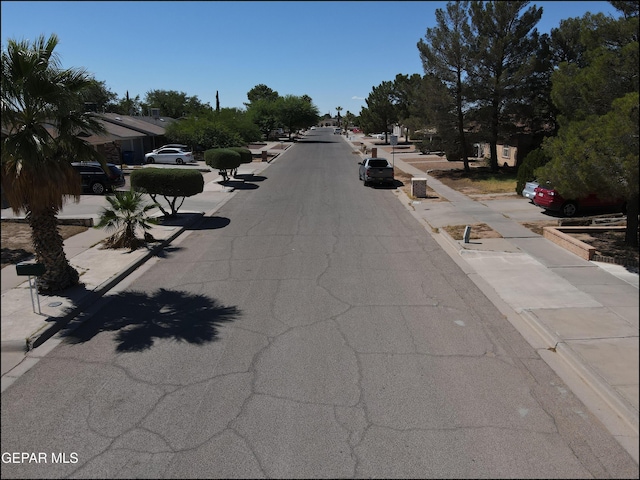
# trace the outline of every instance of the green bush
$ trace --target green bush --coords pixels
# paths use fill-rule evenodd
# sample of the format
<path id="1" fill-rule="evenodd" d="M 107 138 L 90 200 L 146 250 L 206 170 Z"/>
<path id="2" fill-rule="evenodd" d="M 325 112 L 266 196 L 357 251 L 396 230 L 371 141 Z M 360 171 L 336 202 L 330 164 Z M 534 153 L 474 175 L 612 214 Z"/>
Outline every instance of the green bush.
<path id="1" fill-rule="evenodd" d="M 244 147 L 229 147 L 229 149 L 235 151 L 239 153 L 241 157 L 241 163 L 244 164 L 252 163 L 253 159 L 253 156 L 251 152 L 248 148 Z"/>
<path id="2" fill-rule="evenodd" d="M 535 180 L 535 170 L 547 164 L 551 159 L 539 148 L 531 151 L 525 158 L 522 164 L 518 169 L 517 175 L 516 192 L 521 195 L 521 193 L 525 186 L 526 182 Z"/>
<path id="3" fill-rule="evenodd" d="M 237 169 L 241 163 L 242 158 L 240 153 L 229 148 L 222 148 L 218 149 L 211 149 L 204 152 L 205 163 L 212 168 L 219 170 L 223 178 L 223 181 L 227 181 L 229 177 L 228 171 Z"/>
<path id="4" fill-rule="evenodd" d="M 192 196 L 202 192 L 204 188 L 204 179 L 201 172 L 197 170 L 174 168 L 158 168 L 152 167 L 132 171 L 130 176 L 131 186 L 132 190 L 138 191 L 149 194 L 158 207 L 162 211 L 165 216 L 174 216 L 184 201 L 184 198 Z M 157 195 L 163 196 L 168 203 L 171 209 L 170 213 L 166 212 L 156 200 Z M 176 205 L 179 198 L 183 198 L 180 204 Z"/>

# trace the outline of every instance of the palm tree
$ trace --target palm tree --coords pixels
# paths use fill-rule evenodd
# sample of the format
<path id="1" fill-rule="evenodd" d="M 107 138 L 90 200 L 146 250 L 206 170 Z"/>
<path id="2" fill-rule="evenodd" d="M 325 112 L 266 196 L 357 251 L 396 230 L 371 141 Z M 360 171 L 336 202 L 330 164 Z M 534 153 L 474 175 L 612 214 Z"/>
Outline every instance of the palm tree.
<path id="1" fill-rule="evenodd" d="M 342 111 L 342 107 L 341 106 L 337 106 L 339 107 L 336 107 L 337 113 L 337 117 L 338 127 L 342 126 L 341 125 L 341 117 L 340 112 Z"/>
<path id="2" fill-rule="evenodd" d="M 96 227 L 108 230 L 118 230 L 105 241 L 109 248 L 127 248 L 134 250 L 148 241 L 154 241 L 153 237 L 147 232 L 153 224 L 158 224 L 157 219 L 148 216 L 148 211 L 156 207 L 156 204 L 148 204 L 144 202 L 143 193 L 134 191 L 119 191 L 113 195 L 109 195 L 107 199 L 112 208 L 103 208 L 101 214 L 99 223 Z M 139 227 L 144 231 L 144 240 L 139 239 L 135 233 Z"/>
<path id="3" fill-rule="evenodd" d="M 45 265 L 46 273 L 37 279 L 38 287 L 44 294 L 62 290 L 79 282 L 78 272 L 69 264 L 63 249 L 63 241 L 57 227 L 57 215 L 67 199 L 80 200 L 81 188 L 80 178 L 70 165 L 71 161 L 98 159 L 105 162 L 77 133 L 99 133 L 104 130 L 94 117 L 79 110 L 79 94 L 90 85 L 91 80 L 83 69 L 62 69 L 54 50 L 58 43 L 57 35 L 52 35 L 47 39 L 41 36 L 33 42 L 9 40 L 1 55 L 1 103 L 2 123 L 1 182 L 4 195 L 15 214 L 24 212 L 32 233 L 32 239 L 37 261 Z"/>

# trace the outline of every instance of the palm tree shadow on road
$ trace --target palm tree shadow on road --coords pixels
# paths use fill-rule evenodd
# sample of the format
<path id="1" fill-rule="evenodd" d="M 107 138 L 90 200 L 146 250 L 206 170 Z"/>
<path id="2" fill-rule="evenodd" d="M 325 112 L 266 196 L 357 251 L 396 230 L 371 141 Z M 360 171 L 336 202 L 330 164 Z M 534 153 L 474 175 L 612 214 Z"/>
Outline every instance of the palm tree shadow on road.
<path id="1" fill-rule="evenodd" d="M 203 295 L 160 289 L 150 294 L 137 291 L 123 292 L 111 298 L 112 308 L 104 309 L 87 323 L 74 330 L 63 334 L 68 342 L 74 344 L 87 342 L 102 332 L 115 332 L 116 352 L 139 352 L 151 348 L 156 340 L 167 339 L 199 345 L 215 341 L 218 333 L 217 325 L 232 321 L 241 315 L 241 311 L 235 306 L 230 307 L 221 305 L 215 300 Z"/>

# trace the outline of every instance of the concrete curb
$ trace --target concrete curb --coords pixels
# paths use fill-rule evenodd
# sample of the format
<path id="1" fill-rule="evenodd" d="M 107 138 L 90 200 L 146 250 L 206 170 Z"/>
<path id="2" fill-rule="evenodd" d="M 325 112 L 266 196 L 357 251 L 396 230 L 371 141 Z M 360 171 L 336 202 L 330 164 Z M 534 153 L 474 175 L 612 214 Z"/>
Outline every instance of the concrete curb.
<path id="1" fill-rule="evenodd" d="M 63 313 L 63 315 L 55 317 L 49 317 L 52 321 L 51 325 L 45 325 L 39 330 L 30 335 L 26 340 L 26 350 L 29 351 L 41 345 L 65 327 L 89 305 L 93 303 L 103 296 L 111 289 L 139 267 L 169 244 L 185 231 L 185 229 L 197 221 L 203 215 L 199 215 L 183 226 L 177 228 L 171 235 L 159 242 L 151 248 L 147 249 L 146 253 L 130 263 L 127 267 L 114 276 L 99 285 L 86 295 L 76 304 Z"/>
<path id="2" fill-rule="evenodd" d="M 78 303 L 59 316 L 51 317 L 51 325 L 46 325 L 26 338 L 24 346 L 21 341 L 19 347 L 15 341 L 11 346 L 17 351 L 22 350 L 30 351 L 41 345 L 68 325 L 72 320 L 80 315 L 90 305 L 103 296 L 114 287 L 181 235 L 192 225 L 202 217 L 214 215 L 231 197 L 231 195 L 216 205 L 211 211 L 205 213 L 201 212 L 184 225 L 176 227 L 175 231 L 170 235 L 156 244 L 137 259 L 133 261 L 117 274 L 99 285 L 86 295 L 80 299 Z M 287 148 L 273 157 L 267 166 L 277 159 L 280 155 L 288 150 Z M 226 191 L 231 194 L 237 189 L 230 187 Z M 256 170 L 249 172 L 254 175 Z"/>
<path id="3" fill-rule="evenodd" d="M 516 312 L 542 339 L 553 345 L 545 349 L 558 355 L 580 378 L 592 391 L 596 393 L 617 416 L 624 422 L 627 429 L 637 436 L 639 432 L 637 427 L 639 418 L 638 413 L 632 410 L 620 397 L 615 391 L 611 389 L 598 373 L 591 368 L 587 364 L 569 345 L 542 323 L 538 321 L 534 314 L 527 310 Z M 627 437 L 628 432 L 613 433 Z"/>
<path id="4" fill-rule="evenodd" d="M 420 220 L 425 229 L 483 293 L 538 353 L 541 357 L 602 422 L 605 418 L 607 427 L 625 449 L 638 461 L 637 444 L 639 415 L 593 368 L 558 335 L 537 319 L 533 313 L 525 309 L 518 311 L 504 301 L 491 285 L 470 265 L 462 257 L 466 249 L 445 230 L 440 227 L 436 232 L 426 220 Z M 409 197 L 399 188 L 397 197 L 412 214 L 414 210 Z"/>

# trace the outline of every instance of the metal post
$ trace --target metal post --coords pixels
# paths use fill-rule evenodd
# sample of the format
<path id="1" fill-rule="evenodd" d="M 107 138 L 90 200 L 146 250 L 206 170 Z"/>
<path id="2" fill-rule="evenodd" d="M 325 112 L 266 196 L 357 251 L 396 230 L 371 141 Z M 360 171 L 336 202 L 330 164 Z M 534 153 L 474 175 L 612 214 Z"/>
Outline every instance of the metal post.
<path id="1" fill-rule="evenodd" d="M 33 312 L 36 313 L 41 314 L 41 310 L 40 306 L 39 297 L 36 280 L 38 279 L 35 276 L 32 284 L 32 280 L 31 275 L 28 275 L 28 281 L 30 289 L 30 293 L 32 305 Z M 35 304 L 33 296 L 33 291 L 35 288 L 35 293 L 37 301 L 38 308 L 38 312 L 36 312 L 35 308 Z"/>
<path id="2" fill-rule="evenodd" d="M 464 232 L 464 243 L 469 243 L 470 234 L 471 232 L 471 228 L 470 226 L 466 226 Z"/>

